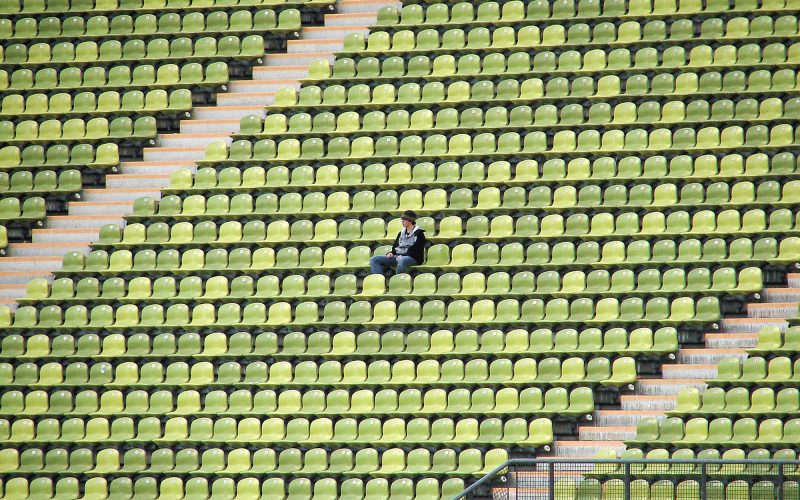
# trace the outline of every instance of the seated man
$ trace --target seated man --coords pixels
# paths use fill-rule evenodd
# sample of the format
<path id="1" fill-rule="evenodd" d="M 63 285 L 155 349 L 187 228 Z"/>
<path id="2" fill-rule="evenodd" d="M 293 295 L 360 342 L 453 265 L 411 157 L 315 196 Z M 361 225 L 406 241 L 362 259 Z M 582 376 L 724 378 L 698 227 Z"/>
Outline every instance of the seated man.
<path id="1" fill-rule="evenodd" d="M 414 223 L 417 217 L 415 212 L 408 210 L 401 215 L 403 228 L 397 236 L 392 246 L 392 250 L 384 256 L 373 256 L 370 260 L 370 269 L 372 274 L 383 274 L 387 268 L 396 267 L 396 273 L 407 273 L 409 267 L 423 263 L 424 257 L 424 252 L 426 241 L 424 231 Z"/>

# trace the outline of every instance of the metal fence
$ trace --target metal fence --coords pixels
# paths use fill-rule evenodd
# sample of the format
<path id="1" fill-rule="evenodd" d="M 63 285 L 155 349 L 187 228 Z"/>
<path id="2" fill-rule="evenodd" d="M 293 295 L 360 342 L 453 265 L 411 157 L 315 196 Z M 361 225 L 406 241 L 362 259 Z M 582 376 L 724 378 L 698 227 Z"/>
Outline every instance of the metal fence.
<path id="1" fill-rule="evenodd" d="M 464 490 L 456 499 L 538 500 L 603 499 L 660 500 L 800 500 L 800 460 L 651 460 L 510 459 Z"/>

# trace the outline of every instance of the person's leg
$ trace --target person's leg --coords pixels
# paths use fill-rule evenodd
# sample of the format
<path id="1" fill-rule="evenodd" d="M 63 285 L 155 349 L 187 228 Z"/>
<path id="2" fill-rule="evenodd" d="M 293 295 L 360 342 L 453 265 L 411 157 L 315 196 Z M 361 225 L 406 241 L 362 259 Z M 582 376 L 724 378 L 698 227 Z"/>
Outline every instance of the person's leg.
<path id="1" fill-rule="evenodd" d="M 416 260 L 410 257 L 406 256 L 402 256 L 397 258 L 397 274 L 403 273 L 407 273 L 409 268 L 417 264 Z"/>
<path id="2" fill-rule="evenodd" d="M 373 256 L 370 260 L 370 270 L 372 274 L 383 274 L 387 268 L 392 266 L 394 263 L 394 259 L 386 256 Z"/>

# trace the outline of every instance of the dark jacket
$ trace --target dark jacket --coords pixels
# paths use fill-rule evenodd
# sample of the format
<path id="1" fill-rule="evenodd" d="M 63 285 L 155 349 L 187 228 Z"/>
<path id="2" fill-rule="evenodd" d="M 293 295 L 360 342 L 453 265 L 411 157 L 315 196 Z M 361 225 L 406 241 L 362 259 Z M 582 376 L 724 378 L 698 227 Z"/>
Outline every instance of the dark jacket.
<path id="1" fill-rule="evenodd" d="M 392 253 L 396 255 L 405 255 L 414 259 L 419 264 L 423 263 L 425 255 L 425 248 L 427 241 L 423 229 L 416 225 L 414 231 L 406 239 L 411 241 L 411 245 L 406 249 L 399 248 L 402 233 L 406 230 L 402 229 L 395 239 L 392 246 Z"/>

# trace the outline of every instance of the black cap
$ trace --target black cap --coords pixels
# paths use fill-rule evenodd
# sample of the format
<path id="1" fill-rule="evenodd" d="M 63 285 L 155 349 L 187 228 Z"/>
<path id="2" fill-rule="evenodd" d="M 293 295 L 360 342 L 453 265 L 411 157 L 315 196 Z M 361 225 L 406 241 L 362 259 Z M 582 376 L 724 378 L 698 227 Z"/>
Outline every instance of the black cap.
<path id="1" fill-rule="evenodd" d="M 412 223 L 416 221 L 417 217 L 417 215 L 414 211 L 410 210 L 405 210 L 401 215 L 401 219 L 403 219 L 411 221 Z"/>

